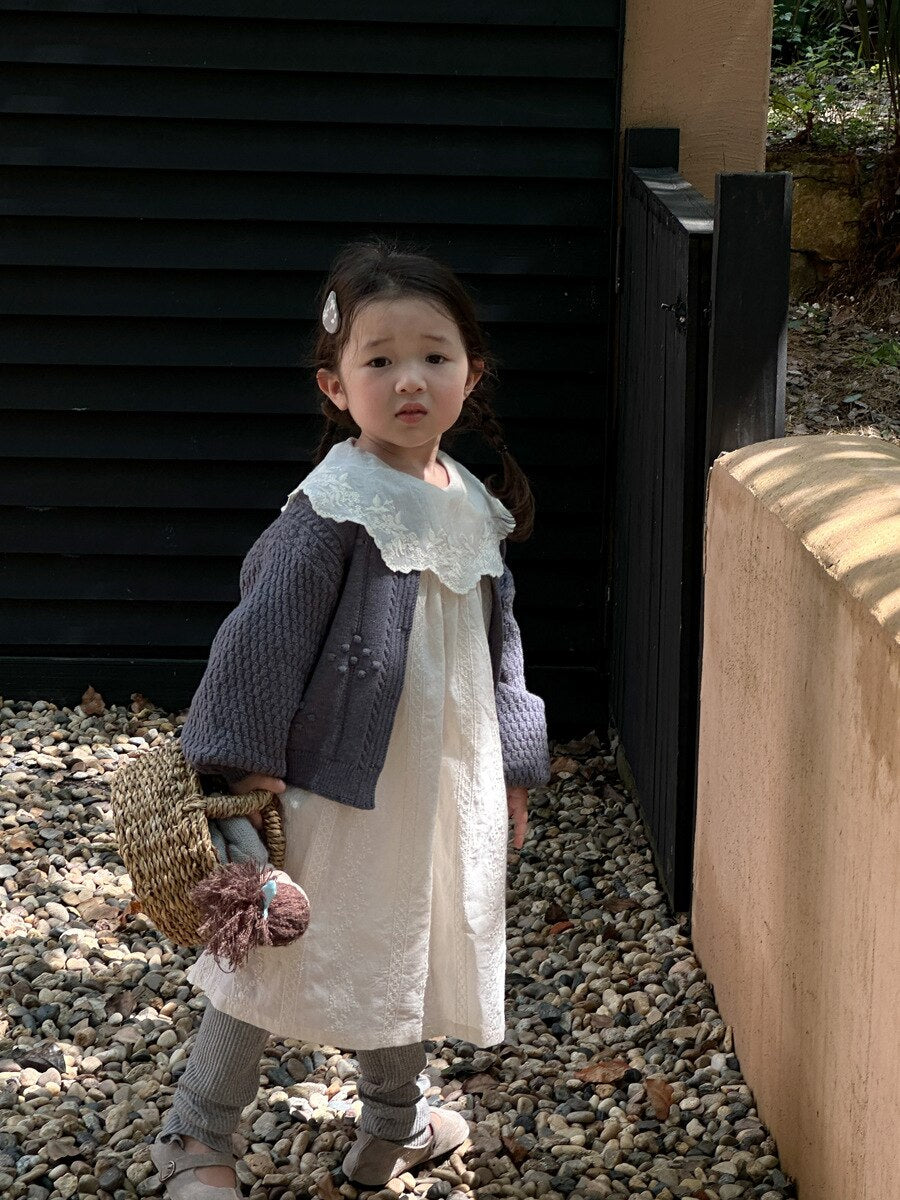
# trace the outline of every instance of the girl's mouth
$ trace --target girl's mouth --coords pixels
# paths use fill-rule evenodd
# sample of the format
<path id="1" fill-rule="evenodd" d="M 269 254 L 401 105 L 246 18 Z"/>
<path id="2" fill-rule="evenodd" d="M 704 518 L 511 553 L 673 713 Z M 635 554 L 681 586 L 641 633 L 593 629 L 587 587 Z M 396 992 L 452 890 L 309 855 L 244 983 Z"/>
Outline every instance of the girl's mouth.
<path id="1" fill-rule="evenodd" d="M 396 415 L 405 423 L 411 424 L 416 423 L 422 419 L 426 414 L 423 410 L 418 410 L 414 411 L 403 411 Z"/>

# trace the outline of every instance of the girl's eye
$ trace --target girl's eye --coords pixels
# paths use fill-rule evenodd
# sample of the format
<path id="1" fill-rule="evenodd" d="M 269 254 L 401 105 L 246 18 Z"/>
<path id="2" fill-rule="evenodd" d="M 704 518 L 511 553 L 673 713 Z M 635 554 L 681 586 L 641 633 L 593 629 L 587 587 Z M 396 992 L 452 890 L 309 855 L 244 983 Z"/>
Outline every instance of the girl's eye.
<path id="1" fill-rule="evenodd" d="M 385 356 L 378 356 L 368 361 L 366 365 L 377 369 L 388 364 L 390 360 Z M 443 362 L 448 361 L 445 355 L 437 353 L 426 356 L 426 361 L 433 364 L 438 365 Z"/>

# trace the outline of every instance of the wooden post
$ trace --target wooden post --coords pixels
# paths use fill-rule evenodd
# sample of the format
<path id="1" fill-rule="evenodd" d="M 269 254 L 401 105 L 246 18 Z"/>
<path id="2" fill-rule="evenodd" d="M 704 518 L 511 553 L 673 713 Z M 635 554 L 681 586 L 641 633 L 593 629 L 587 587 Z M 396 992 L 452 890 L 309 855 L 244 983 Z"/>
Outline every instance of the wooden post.
<path id="1" fill-rule="evenodd" d="M 791 213 L 791 175 L 787 172 L 768 173 L 719 173 L 716 177 L 715 215 L 712 254 L 706 462 L 709 467 L 719 453 L 784 435 L 787 316 Z"/>

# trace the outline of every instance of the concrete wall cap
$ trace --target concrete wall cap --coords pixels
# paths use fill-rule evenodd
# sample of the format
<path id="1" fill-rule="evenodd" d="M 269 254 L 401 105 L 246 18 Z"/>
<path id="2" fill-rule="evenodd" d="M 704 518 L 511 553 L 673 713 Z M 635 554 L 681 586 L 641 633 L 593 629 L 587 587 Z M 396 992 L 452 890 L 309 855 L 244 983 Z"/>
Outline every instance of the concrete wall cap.
<path id="1" fill-rule="evenodd" d="M 718 471 L 729 475 L 753 494 L 760 503 L 791 529 L 831 576 L 866 606 L 894 638 L 900 642 L 900 445 L 882 439 L 851 434 L 793 435 L 760 442 L 720 455 L 712 465 L 710 483 Z"/>

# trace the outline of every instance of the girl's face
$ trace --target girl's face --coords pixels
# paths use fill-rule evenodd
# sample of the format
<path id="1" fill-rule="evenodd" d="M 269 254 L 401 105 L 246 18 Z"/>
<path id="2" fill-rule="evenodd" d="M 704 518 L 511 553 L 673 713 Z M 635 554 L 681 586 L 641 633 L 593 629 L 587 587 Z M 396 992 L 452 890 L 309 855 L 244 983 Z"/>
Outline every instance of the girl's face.
<path id="1" fill-rule="evenodd" d="M 356 445 L 388 460 L 419 468 L 433 462 L 442 434 L 457 422 L 465 399 L 482 375 L 483 363 L 469 361 L 457 324 L 447 313 L 420 297 L 402 297 L 394 300 L 373 300 L 358 311 L 336 373 L 320 368 L 316 378 L 320 388 L 338 408 L 349 411 L 361 431 Z M 414 405 L 422 414 L 406 421 L 397 414 Z"/>

